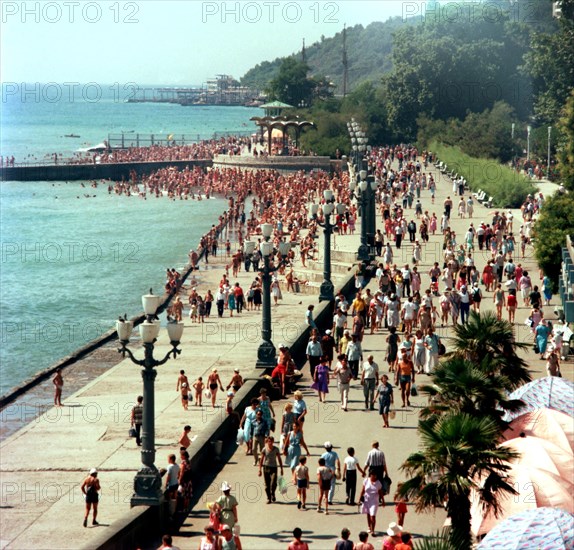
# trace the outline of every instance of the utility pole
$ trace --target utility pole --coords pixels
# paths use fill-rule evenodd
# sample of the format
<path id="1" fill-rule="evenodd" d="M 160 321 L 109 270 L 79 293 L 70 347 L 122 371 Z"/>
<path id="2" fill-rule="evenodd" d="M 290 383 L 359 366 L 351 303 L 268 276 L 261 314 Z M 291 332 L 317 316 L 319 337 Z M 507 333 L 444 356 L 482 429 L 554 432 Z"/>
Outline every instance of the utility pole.
<path id="1" fill-rule="evenodd" d="M 343 55 L 342 59 L 343 67 L 343 97 L 347 96 L 348 78 L 348 58 L 347 54 L 346 35 L 346 23 L 343 30 Z"/>

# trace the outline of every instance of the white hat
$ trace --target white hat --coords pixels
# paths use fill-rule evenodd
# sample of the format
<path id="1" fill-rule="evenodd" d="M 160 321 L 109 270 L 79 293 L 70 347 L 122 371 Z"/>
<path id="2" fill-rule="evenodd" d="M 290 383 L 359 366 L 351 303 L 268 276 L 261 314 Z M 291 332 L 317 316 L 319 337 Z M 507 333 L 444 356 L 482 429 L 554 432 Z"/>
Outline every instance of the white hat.
<path id="1" fill-rule="evenodd" d="M 326 335 L 330 335 L 331 334 L 331 330 L 329 329 L 328 328 L 325 332 Z"/>
<path id="2" fill-rule="evenodd" d="M 90 471 L 90 475 L 96 475 L 98 473 L 96 468 L 92 468 Z"/>
<path id="3" fill-rule="evenodd" d="M 231 490 L 231 486 L 227 483 L 229 482 L 224 481 L 222 484 L 221 489 L 222 492 L 230 491 Z"/>
<path id="4" fill-rule="evenodd" d="M 231 529 L 229 525 L 228 524 L 224 524 L 220 527 L 220 531 L 222 532 L 227 530 L 231 531 Z"/>
<path id="5" fill-rule="evenodd" d="M 329 449 L 333 448 L 333 446 L 331 442 L 330 441 L 326 441 L 324 444 L 324 448 Z"/>
<path id="6" fill-rule="evenodd" d="M 287 347 L 284 343 L 280 343 L 282 344 L 279 344 L 279 349 L 286 349 Z"/>
<path id="7" fill-rule="evenodd" d="M 233 396 L 235 395 L 233 391 L 231 391 L 231 390 L 227 392 L 227 396 Z"/>
<path id="8" fill-rule="evenodd" d="M 392 537 L 397 535 L 403 531 L 403 528 L 395 522 L 391 522 L 388 527 L 387 532 L 388 535 Z"/>

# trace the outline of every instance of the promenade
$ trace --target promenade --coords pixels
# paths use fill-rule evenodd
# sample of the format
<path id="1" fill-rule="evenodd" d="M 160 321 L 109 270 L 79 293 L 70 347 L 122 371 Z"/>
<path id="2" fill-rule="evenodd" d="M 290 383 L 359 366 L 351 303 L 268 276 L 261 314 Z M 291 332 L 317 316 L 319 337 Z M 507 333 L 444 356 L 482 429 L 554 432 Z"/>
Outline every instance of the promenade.
<path id="1" fill-rule="evenodd" d="M 118 356 L 118 364 L 72 395 L 64 394 L 64 408 L 47 410 L 0 445 L 0 472 L 1 482 L 0 547 L 13 549 L 60 549 L 88 547 L 128 512 L 133 480 L 140 463 L 139 449 L 128 435 L 130 409 L 143 388 L 138 367 Z M 238 511 L 243 549 L 267 549 L 284 548 L 295 525 L 303 528 L 304 538 L 315 550 L 332 549 L 342 527 L 349 527 L 356 542 L 359 530 L 366 530 L 366 520 L 356 509 L 344 505 L 343 485 L 339 482 L 330 516 L 318 515 L 312 506 L 316 501 L 316 483 L 312 483 L 306 512 L 297 510 L 293 486 L 271 506 L 266 504 L 262 478 L 258 478 L 251 457 L 245 457 L 243 448 L 238 448 L 198 501 L 173 542 L 182 550 L 196 549 L 208 515 L 205 504 L 217 498 L 222 481 L 228 481 L 239 503 Z M 193 436 L 215 416 L 223 415 L 224 394 L 219 391 L 216 410 L 207 404 L 184 411 L 176 387 L 179 370 L 184 369 L 191 382 L 217 368 L 224 386 L 228 384 L 235 367 L 245 376 L 252 376 L 260 330 L 260 312 L 246 312 L 231 319 L 227 311 L 223 320 L 212 316 L 204 325 L 194 324 L 186 317 L 181 356 L 158 368 L 155 391 L 157 467 L 166 467 L 168 454 L 176 453 L 183 425 L 191 424 Z M 394 490 L 404 475 L 398 470 L 403 460 L 418 448 L 417 420 L 423 397 L 411 398 L 412 407 L 400 409 L 400 398 L 395 391 L 395 417 L 386 431 L 377 413 L 362 411 L 362 388 L 357 382 L 352 386 L 349 412 L 340 411 L 333 382 L 326 404 L 318 403 L 305 367 L 301 385 L 309 410 L 304 434 L 312 456 L 308 460 L 312 481 L 324 441 L 331 440 L 342 461 L 351 445 L 362 463 L 375 438 L 386 455 Z M 273 310 L 273 341 L 291 343 L 304 329 L 304 313 L 308 304 L 317 304 L 317 294 L 289 294 L 283 290 L 283 300 Z M 91 467 L 97 467 L 102 486 L 98 527 L 82 528 L 84 504 L 79 486 Z M 415 514 L 411 505 L 404 525 L 418 537 L 438 530 L 446 519 L 443 509 L 433 514 Z M 423 290 L 428 286 L 428 268 L 436 261 L 442 264 L 442 236 L 437 233 L 424 248 L 421 268 Z M 201 267 L 196 285 L 202 294 L 209 288 L 214 292 L 224 271 L 222 261 Z M 365 355 L 373 354 L 383 373 L 386 369 L 385 356 L 387 331 L 371 336 L 367 333 L 363 344 Z M 431 206 L 428 191 L 422 191 L 423 209 L 440 216 L 444 199 L 451 194 L 451 181 L 435 173 L 438 185 L 436 204 Z M 337 236 L 334 249 L 350 258 L 359 245 L 359 231 L 355 235 Z M 531 335 L 524 323 L 529 311 L 519 303 L 516 328 L 518 341 L 531 342 Z M 377 517 L 377 532 L 381 532 L 395 517 L 393 504 L 389 498 Z M 393 260 L 399 265 L 410 262 L 413 248 L 406 242 Z M 545 363 L 527 351 L 534 379 L 543 375 Z M 472 222 L 489 221 L 492 210 L 476 204 Z M 453 211 L 452 224 L 458 236 L 463 236 L 470 220 L 460 220 Z M 163 329 L 155 353 L 160 358 L 171 348 Z M 531 247 L 526 258 L 518 260 L 538 278 Z M 241 271 L 236 280 L 246 289 L 256 274 Z M 488 256 L 476 253 L 476 263 L 481 272 Z M 562 366 L 563 375 L 572 380 L 572 362 Z M 285 402 L 272 403 L 279 420 Z M 482 309 L 492 309 L 492 298 L 485 296 Z M 438 331 L 448 347 L 448 328 Z M 520 212 L 515 212 L 515 234 L 520 224 Z M 158 548 L 159 540 L 150 542 L 145 548 Z M 45 383 L 45 392 L 52 393 L 51 382 Z M 373 544 L 380 548 L 380 534 Z M 553 319 L 548 307 L 545 315 Z M 295 271 L 305 273 L 297 264 Z M 424 383 L 424 375 L 416 380 Z M 144 354 L 136 349 L 139 358 Z"/>

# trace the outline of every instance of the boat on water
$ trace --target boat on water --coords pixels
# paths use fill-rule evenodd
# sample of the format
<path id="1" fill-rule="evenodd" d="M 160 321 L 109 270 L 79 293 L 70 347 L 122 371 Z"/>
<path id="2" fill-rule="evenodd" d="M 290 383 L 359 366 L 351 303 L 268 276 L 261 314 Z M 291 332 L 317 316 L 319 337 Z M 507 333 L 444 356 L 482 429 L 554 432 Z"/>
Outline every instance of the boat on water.
<path id="1" fill-rule="evenodd" d="M 69 138 L 79 138 L 82 136 L 75 134 L 66 134 L 68 135 L 64 135 L 64 137 Z"/>

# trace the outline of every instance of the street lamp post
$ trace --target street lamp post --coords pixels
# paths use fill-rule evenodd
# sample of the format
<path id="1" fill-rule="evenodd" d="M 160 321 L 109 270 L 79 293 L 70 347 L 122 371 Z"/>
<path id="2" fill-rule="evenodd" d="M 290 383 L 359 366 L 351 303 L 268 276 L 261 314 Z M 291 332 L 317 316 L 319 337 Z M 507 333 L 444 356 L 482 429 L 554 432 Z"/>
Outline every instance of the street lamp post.
<path id="1" fill-rule="evenodd" d="M 279 245 L 279 251 L 282 257 L 280 264 L 276 267 L 271 266 L 270 256 L 273 252 L 273 243 L 269 241 L 273 231 L 273 224 L 262 224 L 261 228 L 264 239 L 260 246 L 260 250 L 264 261 L 264 265 L 262 279 L 263 286 L 262 293 L 262 319 L 261 342 L 258 348 L 256 367 L 265 368 L 276 365 L 276 349 L 272 342 L 271 301 L 271 277 L 274 272 L 281 267 L 291 247 L 290 243 L 281 242 Z"/>
<path id="2" fill-rule="evenodd" d="M 334 195 L 332 190 L 324 190 L 325 203 L 323 206 L 323 213 L 325 217 L 325 222 L 320 222 L 317 217 L 319 206 L 318 204 L 311 204 L 311 215 L 318 225 L 324 228 L 324 262 L 323 275 L 324 279 L 320 288 L 320 292 L 319 301 L 334 301 L 334 286 L 331 279 L 331 235 L 336 224 L 331 223 L 330 218 L 336 208 L 338 214 L 343 214 L 346 208 L 344 204 L 334 204 Z"/>
<path id="3" fill-rule="evenodd" d="M 116 323 L 116 328 L 121 347 L 118 351 L 124 356 L 127 354 L 133 363 L 142 367 L 143 389 L 143 401 L 141 467 L 134 479 L 134 493 L 131 498 L 131 506 L 150 505 L 160 505 L 163 501 L 161 476 L 155 465 L 155 397 L 154 386 L 157 373 L 155 367 L 163 365 L 173 354 L 174 360 L 181 352 L 179 346 L 183 332 L 184 323 L 168 321 L 167 329 L 172 348 L 162 360 L 156 360 L 153 355 L 155 343 L 159 334 L 160 324 L 156 316 L 161 297 L 153 295 L 150 289 L 150 294 L 143 296 L 142 301 L 146 319 L 139 327 L 140 336 L 144 347 L 144 359 L 138 361 L 127 346 L 133 329 L 133 322 L 121 318 Z"/>
<path id="4" fill-rule="evenodd" d="M 551 151 L 551 142 L 552 126 L 548 126 L 548 141 L 547 162 L 547 179 L 550 179 L 550 171 Z"/>
<path id="5" fill-rule="evenodd" d="M 527 159 L 529 162 L 530 158 L 530 140 L 532 128 L 529 124 L 527 127 Z"/>
<path id="6" fill-rule="evenodd" d="M 360 245 L 358 249 L 357 258 L 360 261 L 370 261 L 369 249 L 367 241 L 367 200 L 368 202 L 367 193 L 368 184 L 366 180 L 366 171 L 362 170 L 359 173 L 359 181 L 358 186 L 360 190 L 361 210 L 361 228 Z"/>

